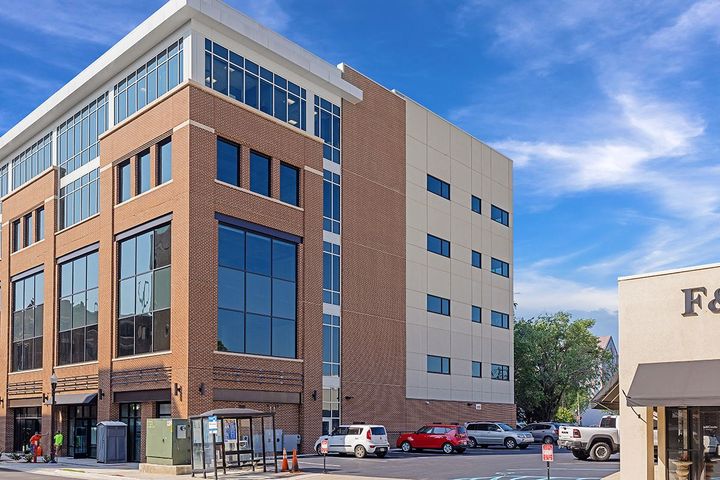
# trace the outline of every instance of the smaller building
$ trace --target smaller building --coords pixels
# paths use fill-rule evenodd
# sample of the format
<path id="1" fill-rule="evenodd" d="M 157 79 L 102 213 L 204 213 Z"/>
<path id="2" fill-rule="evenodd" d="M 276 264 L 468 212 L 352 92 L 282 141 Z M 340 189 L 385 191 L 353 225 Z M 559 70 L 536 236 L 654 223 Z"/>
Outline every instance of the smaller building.
<path id="1" fill-rule="evenodd" d="M 619 278 L 619 341 L 621 348 L 619 371 L 619 393 L 621 457 L 621 478 L 626 479 L 696 480 L 718 478 L 715 465 L 720 459 L 720 299 L 720 263 Z M 612 393 L 608 390 L 603 396 L 611 401 Z"/>
<path id="2" fill-rule="evenodd" d="M 591 407 L 582 412 L 580 416 L 580 425 L 585 426 L 596 426 L 600 424 L 601 418 L 617 408 L 610 408 L 602 403 L 598 403 L 593 400 Z M 613 337 L 609 335 L 598 337 L 598 345 L 602 350 L 610 353 L 611 359 L 609 366 L 610 371 L 606 375 L 614 374 L 617 369 L 618 361 L 618 352 Z M 602 381 L 607 378 L 604 371 L 595 391 L 596 395 L 605 390 L 605 387 L 615 379 L 615 382 L 617 377 L 612 377 L 608 380 Z"/>

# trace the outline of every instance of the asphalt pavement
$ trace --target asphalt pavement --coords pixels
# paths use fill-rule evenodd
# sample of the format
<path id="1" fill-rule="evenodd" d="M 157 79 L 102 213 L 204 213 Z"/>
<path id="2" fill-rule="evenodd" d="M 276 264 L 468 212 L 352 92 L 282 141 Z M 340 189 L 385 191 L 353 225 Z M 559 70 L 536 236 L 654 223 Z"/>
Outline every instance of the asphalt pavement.
<path id="1" fill-rule="evenodd" d="M 31 474 L 27 472 L 20 471 L 16 471 L 4 468 L 0 468 L 0 479 L 5 480 L 47 480 L 50 478 L 63 478 L 58 476 L 46 475 L 41 475 Z"/>
<path id="2" fill-rule="evenodd" d="M 541 460 L 540 445 L 533 445 L 525 450 L 507 450 L 503 448 L 469 449 L 463 454 L 447 454 L 430 452 L 414 453 L 403 453 L 395 449 L 386 457 L 381 459 L 371 455 L 363 459 L 347 456 L 330 455 L 327 459 L 327 469 L 329 473 L 417 480 L 547 480 L 547 464 Z M 567 451 L 555 448 L 555 460 L 551 465 L 551 480 L 599 480 L 619 470 L 619 459 L 617 455 L 609 462 L 578 461 Z M 304 472 L 321 472 L 323 461 L 320 456 L 301 457 L 300 466 Z"/>

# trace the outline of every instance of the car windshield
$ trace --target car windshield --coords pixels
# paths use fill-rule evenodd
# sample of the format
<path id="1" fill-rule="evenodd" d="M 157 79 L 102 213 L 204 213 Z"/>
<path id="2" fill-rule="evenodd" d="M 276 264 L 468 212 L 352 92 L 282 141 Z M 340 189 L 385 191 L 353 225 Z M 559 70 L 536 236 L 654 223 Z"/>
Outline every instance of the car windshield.
<path id="1" fill-rule="evenodd" d="M 425 427 L 422 427 L 415 433 L 419 434 L 423 434 L 430 433 L 433 427 L 427 426 L 423 426 Z"/>
<path id="2" fill-rule="evenodd" d="M 458 427 L 457 428 L 457 434 L 466 434 L 466 430 L 465 427 L 460 426 Z"/>
<path id="3" fill-rule="evenodd" d="M 514 429 L 508 425 L 503 423 L 498 423 L 497 425 L 504 431 L 513 431 Z"/>

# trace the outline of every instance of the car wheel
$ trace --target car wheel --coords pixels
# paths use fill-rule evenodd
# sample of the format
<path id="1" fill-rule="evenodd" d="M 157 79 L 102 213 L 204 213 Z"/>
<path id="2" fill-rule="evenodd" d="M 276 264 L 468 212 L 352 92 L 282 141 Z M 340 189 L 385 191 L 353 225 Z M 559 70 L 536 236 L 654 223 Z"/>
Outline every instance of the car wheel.
<path id="1" fill-rule="evenodd" d="M 601 441 L 594 444 L 590 451 L 590 457 L 595 461 L 599 461 L 603 462 L 608 460 L 612 454 L 612 450 L 609 444 Z"/>
<path id="2" fill-rule="evenodd" d="M 412 447 L 410 443 L 406 441 L 401 444 L 401 450 L 406 453 L 408 453 L 412 451 Z"/>
<path id="3" fill-rule="evenodd" d="M 543 443 L 546 444 L 553 444 L 554 442 L 554 441 L 553 437 L 549 436 L 545 436 L 543 439 Z"/>
<path id="4" fill-rule="evenodd" d="M 365 448 L 361 445 L 357 445 L 354 450 L 354 455 L 355 453 L 356 458 L 363 458 L 365 457 L 367 453 Z"/>
<path id="5" fill-rule="evenodd" d="M 465 453 L 466 449 L 464 448 L 460 448 L 456 449 L 457 453 L 460 454 L 461 454 Z"/>
<path id="6" fill-rule="evenodd" d="M 572 450 L 572 453 L 575 458 L 581 460 L 586 460 L 589 458 L 589 454 L 586 452 L 582 450 Z"/>
<path id="7" fill-rule="evenodd" d="M 375 453 L 377 457 L 382 458 L 386 457 L 387 451 L 379 451 Z"/>
<path id="8" fill-rule="evenodd" d="M 524 445 L 518 445 L 518 448 L 522 450 L 524 450 L 528 448 L 530 446 L 526 444 L 522 444 Z"/>
<path id="9" fill-rule="evenodd" d="M 516 448 L 517 444 L 517 442 L 512 438 L 506 438 L 504 442 L 504 446 L 508 449 L 512 449 Z"/>
<path id="10" fill-rule="evenodd" d="M 475 448 L 478 446 L 476 441 L 473 437 L 469 437 L 468 440 L 468 447 L 471 448 Z"/>
<path id="11" fill-rule="evenodd" d="M 442 445 L 442 449 L 443 453 L 447 454 L 451 454 L 453 451 L 454 450 L 452 445 L 451 444 L 446 442 Z"/>

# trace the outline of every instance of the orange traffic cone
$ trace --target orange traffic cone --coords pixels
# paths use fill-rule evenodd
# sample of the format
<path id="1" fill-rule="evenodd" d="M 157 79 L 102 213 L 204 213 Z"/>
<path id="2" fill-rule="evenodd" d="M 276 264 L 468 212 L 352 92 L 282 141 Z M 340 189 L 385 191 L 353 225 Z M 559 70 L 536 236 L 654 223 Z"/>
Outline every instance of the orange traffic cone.
<path id="1" fill-rule="evenodd" d="M 298 462 L 297 451 L 296 449 L 293 449 L 292 454 L 292 472 L 300 472 L 299 466 Z"/>
<path id="2" fill-rule="evenodd" d="M 281 468 L 281 472 L 289 472 L 288 460 L 287 455 L 286 449 L 284 447 L 283 452 L 283 454 Z"/>

